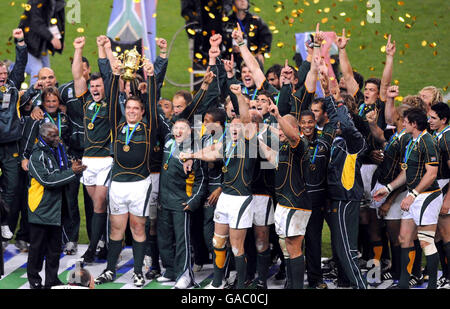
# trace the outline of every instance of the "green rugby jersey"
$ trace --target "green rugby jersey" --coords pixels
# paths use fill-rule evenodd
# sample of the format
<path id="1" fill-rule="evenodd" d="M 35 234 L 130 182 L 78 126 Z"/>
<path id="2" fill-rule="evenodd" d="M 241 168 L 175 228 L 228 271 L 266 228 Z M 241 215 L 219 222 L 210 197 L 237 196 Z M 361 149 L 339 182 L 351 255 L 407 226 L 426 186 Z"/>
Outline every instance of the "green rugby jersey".
<path id="1" fill-rule="evenodd" d="M 303 161 L 304 178 L 308 192 L 312 193 L 325 191 L 327 182 L 326 183 L 328 160 L 329 162 L 331 144 L 328 141 L 331 133 L 325 131 L 330 127 L 325 125 L 324 130 L 318 130 L 316 127 L 314 135 L 311 141 L 305 140 L 307 144 L 307 155 L 304 156 Z"/>
<path id="2" fill-rule="evenodd" d="M 222 185 L 223 174 L 222 170 L 223 164 L 223 160 L 212 162 L 208 162 L 205 164 L 207 168 L 206 172 L 208 179 L 208 193 L 211 193 Z M 213 139 L 213 135 L 209 134 L 209 135 L 202 137 L 202 142 L 203 148 L 207 147 L 213 144 L 216 144 L 220 141 L 217 139 Z"/>
<path id="3" fill-rule="evenodd" d="M 315 91 L 309 91 L 304 84 L 294 93 L 292 93 L 292 84 L 284 84 L 281 89 L 278 101 L 279 110 L 281 115 L 288 113 L 292 114 L 297 120 L 300 120 L 301 111 L 309 109 L 311 103 L 314 98 Z"/>
<path id="4" fill-rule="evenodd" d="M 438 167 L 439 161 L 438 153 L 432 137 L 426 130 L 417 139 L 409 139 L 408 143 L 403 143 L 407 140 L 402 140 L 402 161 L 400 162 L 405 162 L 405 154 L 409 144 L 410 150 L 410 154 L 406 161 L 407 165 L 406 174 L 408 190 L 414 189 L 420 182 L 426 171 L 425 167 L 427 164 Z M 438 182 L 435 179 L 432 184 L 424 192 L 439 190 Z"/>
<path id="5" fill-rule="evenodd" d="M 281 206 L 294 209 L 312 210 L 311 202 L 306 190 L 306 185 L 304 179 L 304 173 L 302 163 L 307 152 L 306 147 L 306 142 L 300 139 L 297 145 L 293 147 L 287 142 L 281 143 L 280 145 L 278 157 L 278 165 L 275 174 L 275 189 L 278 202 Z"/>
<path id="6" fill-rule="evenodd" d="M 223 183 L 222 187 L 224 193 L 231 195 L 247 196 L 252 194 L 251 185 L 256 162 L 257 160 L 258 144 L 257 135 L 255 134 L 252 138 L 248 139 L 241 136 L 237 141 L 229 140 L 223 142 L 222 150 L 223 156 Z"/>
<path id="7" fill-rule="evenodd" d="M 400 172 L 400 164 L 402 159 L 401 152 L 401 141 L 402 137 L 406 134 L 404 129 L 403 131 L 394 133 L 387 142 L 384 148 L 384 157 L 383 161 L 377 168 L 375 172 L 375 176 L 379 183 L 383 185 L 386 185 L 393 181 L 398 175 Z"/>
<path id="8" fill-rule="evenodd" d="M 436 144 L 439 154 L 439 169 L 437 179 L 446 179 L 450 178 L 450 170 L 448 166 L 448 162 L 450 159 L 450 127 L 446 127 L 440 132 L 436 132 L 433 134 L 433 138 Z"/>
<path id="9" fill-rule="evenodd" d="M 110 156 L 111 144 L 111 128 L 109 120 L 109 109 L 110 99 L 106 98 L 97 104 L 92 98 L 88 90 L 86 93 L 79 97 L 83 110 L 83 121 L 85 137 L 84 138 L 84 152 L 83 156 L 90 157 L 105 157 Z M 95 117 L 94 122 L 93 120 L 94 115 Z M 91 124 L 92 120 L 93 124 Z"/>

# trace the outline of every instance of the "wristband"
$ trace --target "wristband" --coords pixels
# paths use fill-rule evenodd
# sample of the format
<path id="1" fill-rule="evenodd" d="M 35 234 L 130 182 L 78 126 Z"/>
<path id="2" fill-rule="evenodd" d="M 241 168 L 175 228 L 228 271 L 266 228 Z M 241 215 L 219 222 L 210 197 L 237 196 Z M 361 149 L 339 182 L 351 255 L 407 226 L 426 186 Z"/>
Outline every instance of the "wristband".
<path id="1" fill-rule="evenodd" d="M 160 54 L 167 54 L 167 52 L 166 51 L 162 52 L 164 51 L 160 51 Z"/>
<path id="2" fill-rule="evenodd" d="M 241 47 L 241 46 L 245 45 L 245 42 L 243 41 L 237 44 L 239 45 L 237 46 Z"/>
<path id="3" fill-rule="evenodd" d="M 419 194 L 414 188 L 411 192 L 416 198 Z"/>
<path id="4" fill-rule="evenodd" d="M 315 44 L 312 46 L 317 47 L 321 47 L 321 45 L 319 44 Z"/>
<path id="5" fill-rule="evenodd" d="M 20 38 L 22 39 L 17 39 L 15 40 L 19 43 L 24 41 L 24 38 Z"/>
<path id="6" fill-rule="evenodd" d="M 407 196 L 411 196 L 415 199 L 417 196 L 416 197 L 414 193 L 411 192 L 413 191 L 410 191 L 407 195 Z"/>
<path id="7" fill-rule="evenodd" d="M 391 193 L 393 190 L 391 185 L 389 184 L 387 184 L 386 187 L 389 193 Z"/>

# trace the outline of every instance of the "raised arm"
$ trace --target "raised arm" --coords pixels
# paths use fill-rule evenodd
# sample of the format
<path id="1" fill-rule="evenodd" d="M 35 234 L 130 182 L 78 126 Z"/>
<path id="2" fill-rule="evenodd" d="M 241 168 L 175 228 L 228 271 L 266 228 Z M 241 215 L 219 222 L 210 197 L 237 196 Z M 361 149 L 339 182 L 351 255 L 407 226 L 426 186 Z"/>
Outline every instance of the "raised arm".
<path id="1" fill-rule="evenodd" d="M 390 125 L 394 125 L 395 123 L 395 118 L 396 112 L 394 100 L 399 94 L 399 87 L 394 85 L 388 87 L 386 97 L 385 108 L 384 113 L 386 124 Z"/>
<path id="2" fill-rule="evenodd" d="M 358 90 L 359 90 L 359 86 L 357 82 L 354 77 L 352 67 L 345 49 L 347 44 L 349 40 L 345 35 L 345 28 L 342 31 L 342 36 L 337 36 L 335 42 L 338 47 L 339 51 L 339 60 L 340 68 L 344 78 L 347 91 L 350 95 L 355 96 Z"/>
<path id="3" fill-rule="evenodd" d="M 180 153 L 179 157 L 181 160 L 196 159 L 208 162 L 213 162 L 218 160 L 222 158 L 221 150 L 223 146 L 223 142 L 218 142 L 217 144 L 213 144 L 193 153 L 186 153 L 184 152 Z"/>
<path id="4" fill-rule="evenodd" d="M 382 76 L 380 87 L 380 92 L 379 96 L 382 101 L 386 101 L 386 98 L 387 90 L 391 83 L 393 70 L 394 58 L 395 53 L 396 49 L 395 41 L 394 40 L 391 44 L 391 35 L 388 36 L 388 41 L 386 45 L 386 60 Z"/>
<path id="5" fill-rule="evenodd" d="M 309 71 L 306 77 L 304 85 L 305 85 L 307 91 L 310 92 L 315 92 L 316 88 L 317 77 L 318 71 L 318 65 L 320 61 L 320 50 L 324 37 L 323 33 L 321 32 L 319 27 L 320 23 L 317 23 L 316 28 L 316 33 L 314 37 L 314 48 L 312 58 L 311 66 Z"/>
<path id="6" fill-rule="evenodd" d="M 242 30 L 240 27 L 239 22 L 237 25 L 238 29 L 233 31 L 232 38 L 236 41 L 238 45 L 243 59 L 245 63 L 248 67 L 252 74 L 252 76 L 258 89 L 260 88 L 265 80 L 265 76 L 261 69 L 257 60 L 252 54 L 245 43 L 243 36 Z"/>
<path id="7" fill-rule="evenodd" d="M 27 50 L 24 40 L 23 42 L 24 36 L 22 29 L 13 29 L 13 38 L 17 41 L 16 52 L 16 58 L 14 66 L 12 70 L 9 74 L 8 79 L 13 82 L 16 88 L 20 89 L 23 82 L 25 78 L 24 76 L 26 64 L 28 59 L 27 54 Z"/>
<path id="8" fill-rule="evenodd" d="M 82 59 L 83 49 L 85 45 L 85 37 L 79 37 L 74 40 L 73 45 L 75 49 L 74 54 L 72 66 L 72 73 L 74 81 L 75 95 L 78 97 L 82 96 L 87 90 L 87 86 L 85 78 L 83 76 L 83 70 Z"/>
<path id="9" fill-rule="evenodd" d="M 234 84 L 230 86 L 230 90 L 237 98 L 239 106 L 239 113 L 241 121 L 245 124 L 251 122 L 251 119 L 249 111 L 249 106 L 246 102 L 244 95 L 242 94 L 241 87 L 239 84 Z"/>

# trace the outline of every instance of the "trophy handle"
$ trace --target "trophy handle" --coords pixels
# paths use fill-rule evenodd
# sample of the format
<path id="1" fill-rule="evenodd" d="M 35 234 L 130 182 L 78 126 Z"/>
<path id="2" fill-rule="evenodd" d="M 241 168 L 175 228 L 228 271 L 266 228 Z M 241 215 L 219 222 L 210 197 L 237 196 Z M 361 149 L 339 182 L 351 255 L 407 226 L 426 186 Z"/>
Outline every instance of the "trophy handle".
<path id="1" fill-rule="evenodd" d="M 139 69 L 140 68 L 144 67 L 144 61 L 147 60 L 149 60 L 143 55 L 141 59 L 140 60 L 141 64 L 139 65 Z"/>

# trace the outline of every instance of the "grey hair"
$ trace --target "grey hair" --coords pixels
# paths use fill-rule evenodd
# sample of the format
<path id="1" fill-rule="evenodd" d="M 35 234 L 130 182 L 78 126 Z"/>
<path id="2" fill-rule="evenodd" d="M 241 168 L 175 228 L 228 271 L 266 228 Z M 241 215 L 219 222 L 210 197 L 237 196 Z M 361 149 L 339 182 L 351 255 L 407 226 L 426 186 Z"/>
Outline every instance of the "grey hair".
<path id="1" fill-rule="evenodd" d="M 49 123 L 45 123 L 40 126 L 39 131 L 40 136 L 45 137 L 47 137 L 50 131 L 55 129 L 58 130 L 58 128 L 55 124 L 48 122 Z"/>

